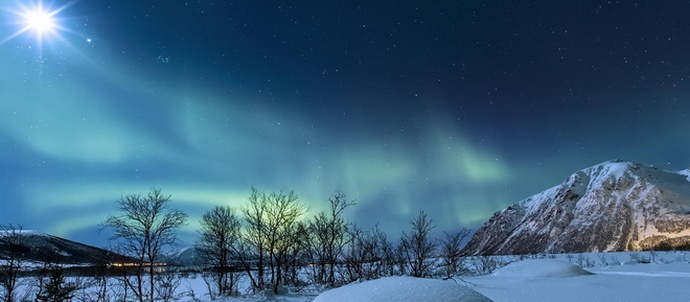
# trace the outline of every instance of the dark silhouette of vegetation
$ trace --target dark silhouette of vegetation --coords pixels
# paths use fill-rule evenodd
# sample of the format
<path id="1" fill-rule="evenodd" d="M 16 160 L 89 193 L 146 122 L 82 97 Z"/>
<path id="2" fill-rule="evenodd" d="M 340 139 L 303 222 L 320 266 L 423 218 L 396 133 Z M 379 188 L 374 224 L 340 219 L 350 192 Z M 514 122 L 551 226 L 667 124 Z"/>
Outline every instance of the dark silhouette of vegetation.
<path id="1" fill-rule="evenodd" d="M 345 196 L 341 191 L 337 191 L 328 199 L 330 210 L 320 212 L 314 217 L 309 225 L 309 233 L 312 234 L 310 257 L 315 282 L 332 286 L 336 286 L 336 265 L 342 254 L 344 248 L 347 243 L 347 223 L 343 216 L 343 211 L 356 203 L 353 201 L 347 201 Z"/>
<path id="2" fill-rule="evenodd" d="M 295 244 L 297 238 L 300 234 L 297 227 L 298 220 L 302 215 L 306 213 L 306 207 L 299 202 L 297 195 L 292 192 L 286 194 L 279 192 L 268 195 L 267 219 L 268 225 L 267 231 L 268 243 L 268 252 L 271 257 L 270 268 L 272 277 L 271 282 L 273 285 L 274 293 L 278 293 L 278 286 L 283 283 L 283 275 L 285 267 L 288 263 L 288 254 Z"/>
<path id="3" fill-rule="evenodd" d="M 243 243 L 238 254 L 254 289 L 263 289 L 265 286 L 264 274 L 267 257 L 268 240 L 266 235 L 268 226 L 265 218 L 267 210 L 266 194 L 260 194 L 253 186 L 247 201 L 247 204 L 241 209 L 244 216 L 245 226 L 243 233 Z M 253 267 L 251 262 L 256 262 L 256 273 L 252 273 Z"/>
<path id="4" fill-rule="evenodd" d="M 420 211 L 419 215 L 414 219 L 409 221 L 412 228 L 409 233 L 402 232 L 401 243 L 403 245 L 407 262 L 409 266 L 411 275 L 415 277 L 426 277 L 431 276 L 431 269 L 433 265 L 433 259 L 436 255 L 436 251 L 439 243 L 431 237 L 431 231 L 434 229 L 433 220 L 429 219 L 427 215 L 424 211 Z"/>
<path id="5" fill-rule="evenodd" d="M 61 265 L 47 262 L 39 275 L 38 292 L 36 295 L 36 301 L 45 302 L 58 302 L 71 301 L 75 294 L 82 286 L 75 280 L 68 280 Z"/>
<path id="6" fill-rule="evenodd" d="M 241 226 L 240 218 L 237 217 L 234 209 L 230 207 L 217 206 L 205 213 L 201 221 L 201 237 L 196 246 L 197 251 L 204 264 L 210 271 L 204 275 L 209 287 L 209 292 L 213 297 L 232 295 L 237 292 L 237 265 L 238 257 L 236 254 L 239 249 Z"/>
<path id="7" fill-rule="evenodd" d="M 385 233 L 376 226 L 369 231 L 364 231 L 353 224 L 349 229 L 348 233 L 351 239 L 344 257 L 345 265 L 344 275 L 347 282 L 353 282 L 357 280 L 369 280 L 378 278 L 382 276 L 395 275 L 395 257 L 393 244 L 389 242 Z"/>
<path id="8" fill-rule="evenodd" d="M 296 228 L 298 220 L 306 211 L 306 207 L 300 202 L 296 194 L 292 192 L 286 193 L 281 192 L 268 194 L 259 192 L 253 187 L 247 205 L 241 209 L 245 220 L 244 241 L 246 242 L 245 247 L 239 254 L 243 256 L 243 262 L 254 289 L 265 289 L 267 284 L 265 278 L 266 272 L 264 266 L 268 266 L 270 277 L 269 281 L 273 288 L 273 293 L 278 293 L 282 280 L 285 267 L 288 263 L 288 252 L 293 249 L 297 241 L 295 237 L 299 235 Z M 255 259 L 257 269 L 255 275 L 251 270 L 248 259 Z"/>
<path id="9" fill-rule="evenodd" d="M 410 230 L 402 233 L 398 241 L 393 241 L 377 226 L 365 231 L 345 218 L 345 210 L 356 204 L 338 190 L 328 198 L 328 208 L 307 219 L 303 219 L 307 209 L 294 192 L 282 192 L 265 193 L 252 188 L 245 204 L 236 209 L 229 206 L 215 206 L 205 213 L 200 221 L 199 238 L 194 247 L 203 265 L 200 273 L 207 286 L 210 299 L 239 294 L 238 279 L 245 273 L 253 291 L 270 291 L 274 294 L 284 293 L 284 286 L 303 286 L 310 283 L 334 287 L 359 280 L 369 280 L 387 276 L 408 274 L 415 277 L 441 276 L 450 278 L 463 274 L 463 259 L 460 247 L 470 232 L 467 228 L 451 234 L 445 232 L 445 238 L 438 240 L 432 238 L 433 220 L 423 211 L 410 221 Z M 107 300 L 130 301 L 170 301 L 178 299 L 182 275 L 173 269 L 155 269 L 160 262 L 162 249 L 174 245 L 177 239 L 177 232 L 185 223 L 187 216 L 184 212 L 170 208 L 170 195 L 162 195 L 161 189 L 153 188 L 147 195 L 133 194 L 124 196 L 117 200 L 117 215 L 108 216 L 102 227 L 112 230 L 117 252 L 107 256 L 109 264 L 100 263 L 102 269 L 92 271 L 88 278 L 67 279 L 69 272 L 58 264 L 48 261 L 39 275 L 28 286 L 22 298 L 38 301 L 103 301 Z M 30 250 L 20 227 L 0 226 L 0 246 L 4 265 L 0 267 L 0 302 L 16 302 L 20 276 Z M 119 268 L 115 274 L 105 267 Z M 124 254 L 130 258 L 122 258 L 116 254 Z M 444 270 L 433 271 L 436 267 Z M 52 255 L 61 252 L 51 251 Z"/>
<path id="10" fill-rule="evenodd" d="M 160 189 L 152 188 L 148 195 L 133 194 L 122 197 L 117 201 L 119 215 L 107 217 L 104 227 L 111 228 L 114 234 L 111 239 L 118 241 L 123 251 L 136 258 L 134 279 L 124 278 L 125 283 L 140 302 L 153 301 L 155 293 L 156 271 L 153 267 L 157 264 L 162 248 L 175 244 L 177 237 L 176 230 L 185 224 L 187 214 L 178 210 L 169 208 L 170 196 L 163 195 Z M 148 280 L 148 288 L 144 285 Z M 148 273 L 148 278 L 144 277 Z"/>
<path id="11" fill-rule="evenodd" d="M 445 278 L 461 274 L 462 258 L 460 253 L 462 241 L 470 234 L 466 228 L 452 235 L 446 234 L 445 240 L 436 240 L 430 235 L 435 225 L 422 210 L 418 216 L 410 221 L 411 231 L 403 233 L 398 243 L 390 241 L 387 235 L 377 227 L 365 231 L 344 219 L 345 210 L 356 203 L 346 199 L 345 195 L 337 190 L 328 200 L 329 210 L 319 212 L 307 222 L 299 221 L 306 210 L 294 193 L 262 193 L 253 187 L 238 217 L 232 208 L 215 207 L 204 215 L 200 240 L 197 247 L 211 273 L 215 274 L 214 295 L 228 295 L 221 290 L 231 288 L 226 282 L 233 279 L 222 274 L 227 270 L 233 271 L 239 266 L 246 274 L 254 291 L 269 289 L 275 294 L 281 293 L 280 286 L 300 284 L 299 269 L 306 269 L 311 283 L 324 284 L 332 287 L 359 280 L 374 279 L 384 276 L 409 274 L 416 277 L 431 277 L 437 260 L 445 267 Z"/>
<path id="12" fill-rule="evenodd" d="M 463 260 L 462 253 L 462 243 L 470 234 L 470 230 L 465 228 L 464 228 L 452 235 L 448 233 L 444 232 L 445 238 L 440 241 L 440 247 L 439 256 L 442 262 L 441 264 L 443 267 L 445 272 L 446 278 L 451 278 L 461 273 L 462 261 Z"/>
<path id="13" fill-rule="evenodd" d="M 3 301 L 8 302 L 15 302 L 17 298 L 16 291 L 19 285 L 21 271 L 24 265 L 24 254 L 29 252 L 25 240 L 26 236 L 22 236 L 22 226 L 7 225 L 0 225 L 0 246 L 6 252 L 0 256 L 6 260 L 4 265 L 0 267 L 0 287 Z"/>

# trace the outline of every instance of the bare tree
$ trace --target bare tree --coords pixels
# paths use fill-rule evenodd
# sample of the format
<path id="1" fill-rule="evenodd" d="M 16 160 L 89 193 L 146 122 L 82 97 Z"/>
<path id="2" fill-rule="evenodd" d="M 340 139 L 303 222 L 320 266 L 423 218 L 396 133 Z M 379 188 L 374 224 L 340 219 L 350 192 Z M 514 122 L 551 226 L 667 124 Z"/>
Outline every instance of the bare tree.
<path id="1" fill-rule="evenodd" d="M 452 235 L 445 232 L 444 231 L 445 237 L 440 243 L 440 257 L 446 273 L 446 278 L 451 278 L 460 273 L 462 261 L 461 251 L 462 251 L 461 245 L 464 239 L 468 237 L 470 233 L 469 229 L 464 228 Z"/>
<path id="2" fill-rule="evenodd" d="M 169 208 L 171 195 L 164 196 L 159 188 L 152 188 L 148 195 L 134 194 L 122 197 L 117 201 L 119 216 L 108 216 L 103 226 L 111 229 L 114 233 L 110 240 L 118 240 L 123 249 L 138 260 L 136 264 L 135 280 L 131 282 L 128 278 L 126 283 L 140 302 L 154 300 L 155 290 L 155 271 L 154 266 L 159 258 L 162 247 L 173 245 L 177 239 L 176 231 L 185 224 L 187 214 L 179 210 Z M 148 271 L 148 280 L 143 278 Z M 148 284 L 148 289 L 144 288 L 146 280 Z"/>
<path id="3" fill-rule="evenodd" d="M 426 277 L 431 275 L 431 269 L 433 265 L 433 260 L 438 244 L 435 240 L 431 238 L 431 232 L 435 226 L 433 224 L 433 220 L 429 219 L 424 211 L 420 211 L 419 215 L 414 219 L 409 221 L 412 228 L 409 234 L 404 232 L 400 240 L 404 247 L 406 259 L 413 277 Z"/>
<path id="4" fill-rule="evenodd" d="M 385 256 L 382 244 L 387 243 L 387 237 L 385 233 L 379 229 L 378 224 L 362 237 L 361 243 L 365 256 L 365 260 L 363 268 L 364 278 L 370 280 L 380 278 L 383 274 L 383 266 L 385 262 L 384 257 Z"/>
<path id="5" fill-rule="evenodd" d="M 181 274 L 177 272 L 171 271 L 167 271 L 160 274 L 156 275 L 156 279 L 157 285 L 155 289 L 157 296 L 157 300 L 165 302 L 175 301 L 179 300 L 180 295 L 175 294 L 181 283 L 183 279 Z"/>
<path id="6" fill-rule="evenodd" d="M 316 278 L 319 283 L 335 286 L 335 268 L 338 260 L 341 256 L 344 248 L 347 242 L 347 225 L 343 216 L 343 211 L 350 206 L 354 205 L 355 201 L 347 201 L 345 196 L 341 191 L 336 191 L 328 200 L 331 209 L 327 212 L 323 211 L 316 215 L 310 225 L 310 231 L 313 235 L 312 251 L 314 255 L 315 265 L 317 269 Z"/>
<path id="7" fill-rule="evenodd" d="M 236 215 L 234 209 L 228 206 L 217 206 L 205 213 L 201 221 L 201 237 L 196 246 L 198 252 L 205 265 L 209 266 L 212 270 L 210 274 L 211 282 L 215 288 L 215 293 L 219 296 L 234 294 L 237 290 L 235 286 L 237 282 L 234 263 L 237 259 L 235 252 L 240 241 L 241 221 Z M 210 292 L 211 295 L 215 294 Z"/>
<path id="8" fill-rule="evenodd" d="M 363 230 L 354 223 L 348 227 L 347 232 L 349 238 L 347 246 L 344 253 L 345 268 L 343 274 L 344 281 L 347 283 L 353 282 L 363 277 L 363 266 L 366 261 L 366 251 L 362 244 L 365 234 Z"/>
<path id="9" fill-rule="evenodd" d="M 344 277 L 347 282 L 353 282 L 360 279 L 367 280 L 375 279 L 390 272 L 386 265 L 392 265 L 390 259 L 386 259 L 393 249 L 392 245 L 388 242 L 386 234 L 376 226 L 369 231 L 364 231 L 353 224 L 348 230 L 348 234 L 350 237 L 349 244 L 344 254 L 345 264 Z"/>
<path id="10" fill-rule="evenodd" d="M 289 245 L 290 247 L 289 251 L 287 252 L 288 258 L 285 262 L 285 267 L 284 271 L 285 275 L 284 280 L 294 285 L 300 285 L 299 275 L 300 277 L 299 270 L 307 264 L 305 261 L 309 252 L 309 228 L 307 223 L 303 221 L 298 221 L 292 231 L 293 233 L 291 237 L 292 239 Z"/>
<path id="11" fill-rule="evenodd" d="M 296 194 L 292 192 L 287 193 L 279 192 L 268 195 L 268 205 L 266 214 L 268 245 L 268 251 L 271 257 L 270 265 L 272 277 L 273 289 L 274 293 L 278 293 L 279 285 L 283 283 L 283 270 L 288 258 L 288 254 L 296 242 L 299 233 L 295 232 L 298 220 L 306 211 L 306 207 L 300 202 Z"/>
<path id="12" fill-rule="evenodd" d="M 501 257 L 495 256 L 481 255 L 483 256 L 475 256 L 470 259 L 471 264 L 470 266 L 474 268 L 476 274 L 489 274 L 498 268 L 506 264 L 502 262 Z"/>
<path id="13" fill-rule="evenodd" d="M 242 236 L 243 240 L 238 248 L 237 252 L 251 282 L 253 289 L 261 289 L 265 287 L 264 273 L 267 257 L 268 240 L 266 235 L 267 231 L 266 213 L 267 211 L 266 195 L 262 193 L 260 194 L 256 188 L 252 187 L 246 206 L 241 209 L 244 219 L 246 225 Z M 256 274 L 251 273 L 255 262 L 256 270 Z"/>
<path id="14" fill-rule="evenodd" d="M 0 254 L 0 259 L 5 259 L 5 265 L 0 266 L 0 288 L 2 291 L 2 301 L 9 302 L 16 302 L 16 291 L 19 284 L 19 275 L 24 265 L 24 255 L 29 252 L 26 242 L 26 238 L 22 233 L 22 226 L 7 225 L 0 225 L 0 250 L 4 250 L 5 253 Z"/>
<path id="15" fill-rule="evenodd" d="M 395 266 L 396 266 L 398 270 L 398 274 L 402 276 L 407 274 L 407 263 L 406 252 L 404 244 L 403 244 L 401 240 L 398 245 L 395 248 L 394 254 L 394 258 Z"/>
<path id="16" fill-rule="evenodd" d="M 282 282 L 283 269 L 288 259 L 288 253 L 296 242 L 295 237 L 298 233 L 294 231 L 299 218 L 306 212 L 305 206 L 299 202 L 297 195 L 292 192 L 286 193 L 281 192 L 268 194 L 260 193 L 254 187 L 248 199 L 248 204 L 242 208 L 246 225 L 244 229 L 243 236 L 246 244 L 239 254 L 243 257 L 243 262 L 254 289 L 262 289 L 266 287 L 265 272 L 265 266 L 268 265 L 270 274 L 270 281 L 273 286 L 273 292 L 278 293 L 279 286 Z M 256 276 L 251 273 L 248 259 L 255 259 L 257 268 Z"/>
<path id="17" fill-rule="evenodd" d="M 381 276 L 392 276 L 397 275 L 396 270 L 396 246 L 390 241 L 385 233 L 381 232 L 379 236 L 378 235 L 379 240 L 381 263 Z"/>

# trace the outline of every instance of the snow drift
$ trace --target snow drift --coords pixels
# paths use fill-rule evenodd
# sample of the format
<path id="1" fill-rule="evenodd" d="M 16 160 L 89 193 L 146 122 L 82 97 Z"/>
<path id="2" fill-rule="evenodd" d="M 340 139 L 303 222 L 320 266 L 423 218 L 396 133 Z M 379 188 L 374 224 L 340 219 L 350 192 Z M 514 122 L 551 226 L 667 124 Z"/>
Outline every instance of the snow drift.
<path id="1" fill-rule="evenodd" d="M 342 287 L 330 290 L 317 296 L 314 302 L 348 302 L 352 301 L 365 302 L 411 302 L 428 301 L 461 302 L 483 302 L 492 300 L 465 286 L 457 284 L 455 281 L 449 280 L 445 281 L 432 279 L 426 279 L 407 277 L 388 277 L 380 279 L 353 284 L 346 285 Z"/>
<path id="2" fill-rule="evenodd" d="M 494 272 L 493 275 L 497 277 L 516 278 L 563 278 L 587 275 L 593 274 L 576 265 L 564 260 L 546 259 L 528 259 L 512 263 Z"/>

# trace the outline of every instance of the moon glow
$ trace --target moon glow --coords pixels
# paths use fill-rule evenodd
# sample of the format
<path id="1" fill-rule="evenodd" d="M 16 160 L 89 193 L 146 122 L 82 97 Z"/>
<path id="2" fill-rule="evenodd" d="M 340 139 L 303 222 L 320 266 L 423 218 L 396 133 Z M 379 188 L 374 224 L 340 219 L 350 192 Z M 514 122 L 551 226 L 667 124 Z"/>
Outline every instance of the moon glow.
<path id="1" fill-rule="evenodd" d="M 26 25 L 28 30 L 32 30 L 37 34 L 41 36 L 47 33 L 54 31 L 56 27 L 56 23 L 51 13 L 44 11 L 42 7 L 39 7 L 34 10 L 26 12 L 24 16 Z"/>

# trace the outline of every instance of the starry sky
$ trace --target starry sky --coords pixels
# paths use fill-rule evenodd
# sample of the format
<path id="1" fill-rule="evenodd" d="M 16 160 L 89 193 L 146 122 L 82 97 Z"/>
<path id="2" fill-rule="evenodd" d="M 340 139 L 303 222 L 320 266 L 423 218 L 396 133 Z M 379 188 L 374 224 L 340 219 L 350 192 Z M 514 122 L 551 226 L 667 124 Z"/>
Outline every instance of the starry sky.
<path id="1" fill-rule="evenodd" d="M 441 232 L 477 227 L 498 210 L 559 183 L 575 171 L 616 158 L 677 171 L 690 167 L 690 99 L 690 1 L 361 1 L 349 0 L 315 1 L 148 0 L 0 1 L 0 223 L 10 223 L 88 243 L 103 245 L 107 236 L 96 231 L 107 215 L 114 214 L 116 200 L 123 195 L 147 192 L 153 185 L 172 195 L 173 205 L 191 215 L 184 240 L 191 241 L 202 214 L 216 204 L 243 205 L 253 185 L 260 191 L 294 191 L 313 213 L 326 208 L 326 200 L 337 188 L 358 203 L 346 215 L 365 229 L 377 224 L 395 239 L 421 209 L 427 212 Z M 56 23 L 41 34 L 26 25 L 27 11 L 42 7 Z"/>

